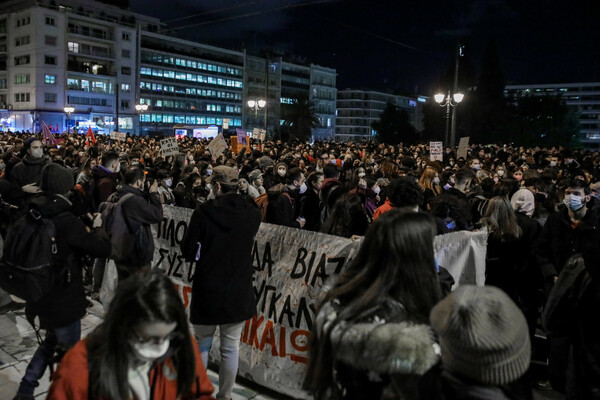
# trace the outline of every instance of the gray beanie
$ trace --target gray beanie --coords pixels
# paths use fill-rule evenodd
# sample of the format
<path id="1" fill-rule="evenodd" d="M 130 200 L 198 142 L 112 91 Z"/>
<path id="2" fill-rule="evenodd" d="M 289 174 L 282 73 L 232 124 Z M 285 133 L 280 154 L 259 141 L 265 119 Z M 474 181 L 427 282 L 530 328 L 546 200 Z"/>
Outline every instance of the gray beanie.
<path id="1" fill-rule="evenodd" d="M 48 163 L 42 170 L 40 178 L 40 187 L 43 192 L 65 195 L 75 186 L 73 172 L 67 168 L 55 163 Z"/>
<path id="2" fill-rule="evenodd" d="M 479 287 L 470 285 L 460 287 L 435 306 L 432 310 L 430 316 L 431 325 L 439 336 L 444 368 L 457 375 L 472 379 L 486 385 L 500 386 L 515 381 L 527 371 L 530 363 L 531 349 L 528 327 L 524 316 L 514 302 L 500 289 L 490 286 Z"/>
<path id="3" fill-rule="evenodd" d="M 270 157 L 266 156 L 263 156 L 258 159 L 258 164 L 260 169 L 264 169 L 263 170 L 269 166 L 272 166 L 274 163 L 272 159 Z"/>

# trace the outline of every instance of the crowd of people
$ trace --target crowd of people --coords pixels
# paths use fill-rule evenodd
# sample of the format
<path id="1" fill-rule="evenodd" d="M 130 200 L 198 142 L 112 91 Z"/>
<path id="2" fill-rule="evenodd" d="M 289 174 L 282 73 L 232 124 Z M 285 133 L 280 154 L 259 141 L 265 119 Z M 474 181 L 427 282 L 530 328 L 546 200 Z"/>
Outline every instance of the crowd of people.
<path id="1" fill-rule="evenodd" d="M 553 388 L 571 399 L 600 399 L 600 341 L 593 316 L 600 302 L 596 269 L 600 268 L 600 153 L 583 150 L 471 144 L 465 157 L 458 157 L 456 148 L 445 148 L 441 162 L 430 158 L 429 145 L 395 146 L 375 143 L 291 142 L 272 141 L 251 143 L 238 152 L 211 153 L 206 139 L 178 138 L 179 154 L 163 156 L 158 138 L 128 137 L 124 142 L 73 134 L 58 136 L 58 143 L 47 147 L 42 138 L 20 133 L 0 134 L 0 233 L 5 240 L 15 224 L 33 209 L 54 222 L 58 252 L 54 258 L 69 274 L 40 301 L 27 302 L 26 315 L 37 315 L 46 335 L 27 368 L 16 398 L 31 399 L 36 385 L 58 348 L 70 349 L 58 366 L 49 395 L 51 399 L 81 398 L 138 399 L 210 396 L 213 389 L 204 372 L 215 331 L 219 326 L 221 357 L 217 398 L 230 398 L 238 366 L 239 343 L 244 321 L 256 314 L 250 257 L 254 236 L 263 222 L 346 237 L 366 237 L 347 270 L 327 283 L 313 329 L 305 389 L 319 399 L 383 398 L 388 399 L 531 399 L 531 343 L 538 328 L 544 330 L 548 337 L 548 378 Z M 193 337 L 176 294 L 151 267 L 154 247 L 150 226 L 162 221 L 162 204 L 195 209 L 181 247 L 185 258 L 196 263 L 190 311 Z M 462 286 L 452 292 L 453 278 L 434 258 L 433 239 L 436 234 L 487 229 L 486 287 Z M 120 284 L 104 321 L 87 339 L 80 341 L 80 321 L 86 311 L 86 294 L 98 300 L 107 259 L 115 259 Z M 118 215 L 123 215 L 131 240 L 117 239 Z M 21 306 L 0 290 L 0 311 Z M 175 370 L 176 379 L 159 368 L 164 365 Z M 237 252 L 228 251 L 227 241 L 237 243 Z M 119 326 L 132 327 L 130 332 L 121 332 Z"/>

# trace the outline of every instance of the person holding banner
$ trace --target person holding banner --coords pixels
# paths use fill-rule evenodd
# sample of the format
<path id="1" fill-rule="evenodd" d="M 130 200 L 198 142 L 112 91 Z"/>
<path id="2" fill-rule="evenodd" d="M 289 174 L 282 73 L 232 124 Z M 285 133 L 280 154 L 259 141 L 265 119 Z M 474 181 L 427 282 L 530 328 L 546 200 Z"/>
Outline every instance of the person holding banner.
<path id="1" fill-rule="evenodd" d="M 230 399 L 238 369 L 240 340 L 245 321 L 256 315 L 256 300 L 252 280 L 253 270 L 251 262 L 251 254 L 255 236 L 260 226 L 261 216 L 257 206 L 250 196 L 236 193 L 238 176 L 237 171 L 229 166 L 217 166 L 213 170 L 210 182 L 212 186 L 208 202 L 199 206 L 193 213 L 181 245 L 182 253 L 187 261 L 197 262 L 193 279 L 190 318 L 199 341 L 203 364 L 207 364 L 215 330 L 219 325 L 221 359 L 219 365 L 219 391 L 216 399 Z"/>
<path id="2" fill-rule="evenodd" d="M 413 212 L 407 209 L 395 209 L 381 216 L 370 228 L 358 253 L 347 270 L 326 285 L 326 293 L 321 303 L 311 335 L 310 358 L 304 386 L 317 399 L 380 399 L 384 393 L 395 399 L 417 399 L 419 378 L 438 362 L 439 347 L 435 344 L 429 325 L 429 313 L 441 297 L 433 245 L 436 227 L 432 218 L 426 214 Z"/>

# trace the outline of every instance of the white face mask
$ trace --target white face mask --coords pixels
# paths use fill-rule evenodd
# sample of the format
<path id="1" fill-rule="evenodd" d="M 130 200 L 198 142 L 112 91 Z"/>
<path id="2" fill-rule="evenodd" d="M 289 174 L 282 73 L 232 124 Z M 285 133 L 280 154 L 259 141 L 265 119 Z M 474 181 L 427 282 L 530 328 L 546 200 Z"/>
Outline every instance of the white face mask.
<path id="1" fill-rule="evenodd" d="M 212 169 L 207 169 L 206 171 L 206 175 L 208 176 L 212 175 L 212 171 L 213 173 Z"/>
<path id="2" fill-rule="evenodd" d="M 438 177 L 436 177 L 432 180 L 433 184 L 438 185 L 440 184 L 440 178 Z"/>
<path id="3" fill-rule="evenodd" d="M 286 169 L 278 169 L 277 171 L 278 175 L 282 177 L 286 175 L 287 171 Z"/>
<path id="4" fill-rule="evenodd" d="M 307 188 L 307 187 L 306 183 L 303 182 L 299 189 L 299 193 L 302 194 L 306 192 Z"/>
<path id="5" fill-rule="evenodd" d="M 171 187 L 173 182 L 172 179 L 169 179 L 165 180 L 165 186 L 169 187 L 169 188 Z"/>
<path id="6" fill-rule="evenodd" d="M 504 175 L 504 170 L 498 170 L 497 173 L 498 176 L 501 177 Z"/>
<path id="7" fill-rule="evenodd" d="M 43 149 L 39 148 L 40 149 L 32 149 L 31 152 L 32 157 L 38 159 L 43 157 Z"/>
<path id="8" fill-rule="evenodd" d="M 479 164 L 474 164 L 473 167 L 474 170 L 478 171 L 481 167 L 481 165 Z"/>
<path id="9" fill-rule="evenodd" d="M 121 164 L 119 163 L 117 163 L 116 168 L 114 172 L 116 173 L 120 172 L 120 170 Z"/>
<path id="10" fill-rule="evenodd" d="M 363 172 L 359 172 L 358 175 L 359 178 L 361 178 L 365 176 L 366 174 Z"/>
<path id="11" fill-rule="evenodd" d="M 144 344 L 136 343 L 132 343 L 132 346 L 136 354 L 140 360 L 147 362 L 152 362 L 164 356 L 167 352 L 170 346 L 170 339 L 165 339 L 161 344 L 151 343 Z"/>
<path id="12" fill-rule="evenodd" d="M 550 161 L 550 165 L 551 167 L 555 167 L 557 165 L 556 161 Z"/>
<path id="13" fill-rule="evenodd" d="M 377 187 L 373 188 L 374 193 L 378 195 L 380 193 L 381 189 L 378 185 Z"/>

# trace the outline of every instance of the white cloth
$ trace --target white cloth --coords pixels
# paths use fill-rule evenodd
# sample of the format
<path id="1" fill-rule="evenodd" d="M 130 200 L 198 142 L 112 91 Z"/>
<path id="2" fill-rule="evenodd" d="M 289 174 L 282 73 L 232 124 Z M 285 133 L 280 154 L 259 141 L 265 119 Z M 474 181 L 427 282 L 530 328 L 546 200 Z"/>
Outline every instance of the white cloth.
<path id="1" fill-rule="evenodd" d="M 137 400 L 150 400 L 150 391 L 151 391 L 149 379 L 150 363 L 144 363 L 134 367 L 130 367 L 128 371 L 128 381 L 132 392 Z"/>

